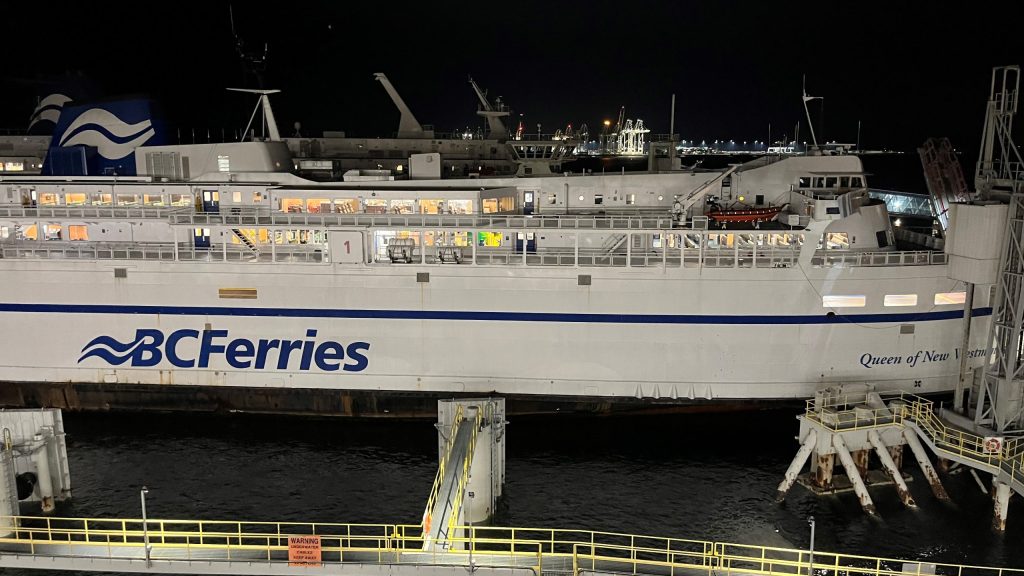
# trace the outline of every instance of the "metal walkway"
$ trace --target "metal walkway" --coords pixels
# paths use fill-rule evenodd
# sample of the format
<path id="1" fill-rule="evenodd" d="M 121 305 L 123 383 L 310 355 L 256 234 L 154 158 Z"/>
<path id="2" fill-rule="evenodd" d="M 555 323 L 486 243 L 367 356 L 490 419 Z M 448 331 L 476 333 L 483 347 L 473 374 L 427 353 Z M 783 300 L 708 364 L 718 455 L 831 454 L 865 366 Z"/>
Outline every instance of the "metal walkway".
<path id="1" fill-rule="evenodd" d="M 869 192 L 869 197 L 884 201 L 890 215 L 899 216 L 908 216 L 926 218 L 931 218 L 934 214 L 931 199 L 929 195 L 882 189 L 871 188 Z"/>
<path id="2" fill-rule="evenodd" d="M 1024 576 L 1023 570 L 941 564 L 933 565 L 878 558 L 802 550 L 590 531 L 484 527 L 459 527 L 458 536 L 450 536 L 448 550 L 425 551 L 422 525 L 269 523 L 151 520 L 145 524 L 152 547 L 148 563 L 145 557 L 143 522 L 136 519 L 97 519 L 0 517 L 0 567 L 193 574 L 463 574 L 465 570 L 505 575 L 580 574 L 626 574 L 660 576 L 691 575 L 726 576 L 731 574 L 797 576 L 813 573 L 817 576 L 884 576 L 937 574 L 943 576 Z M 311 565 L 289 562 L 288 536 L 317 535 L 321 543 L 322 560 Z"/>

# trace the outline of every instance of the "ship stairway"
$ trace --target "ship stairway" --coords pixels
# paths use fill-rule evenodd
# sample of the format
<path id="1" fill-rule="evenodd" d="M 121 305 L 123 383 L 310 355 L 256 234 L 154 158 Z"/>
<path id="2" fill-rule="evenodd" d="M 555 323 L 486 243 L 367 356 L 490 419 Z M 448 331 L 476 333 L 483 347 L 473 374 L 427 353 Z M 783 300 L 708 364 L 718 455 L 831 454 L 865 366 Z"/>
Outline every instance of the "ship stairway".
<path id="1" fill-rule="evenodd" d="M 609 256 L 613 254 L 625 244 L 628 236 L 627 234 L 616 234 L 608 237 L 603 243 L 601 249 L 601 254 L 605 256 Z"/>
<path id="2" fill-rule="evenodd" d="M 257 246 L 254 238 L 252 238 L 241 230 L 233 227 L 231 230 L 235 237 L 255 255 L 259 256 L 260 252 Z"/>
<path id="3" fill-rule="evenodd" d="M 701 200 L 713 189 L 716 184 L 723 183 L 727 179 L 731 178 L 732 174 L 740 168 L 740 164 L 733 164 L 729 169 L 706 181 L 700 186 L 692 191 L 683 198 L 680 203 L 682 206 L 682 213 L 686 214 L 692 206 Z"/>

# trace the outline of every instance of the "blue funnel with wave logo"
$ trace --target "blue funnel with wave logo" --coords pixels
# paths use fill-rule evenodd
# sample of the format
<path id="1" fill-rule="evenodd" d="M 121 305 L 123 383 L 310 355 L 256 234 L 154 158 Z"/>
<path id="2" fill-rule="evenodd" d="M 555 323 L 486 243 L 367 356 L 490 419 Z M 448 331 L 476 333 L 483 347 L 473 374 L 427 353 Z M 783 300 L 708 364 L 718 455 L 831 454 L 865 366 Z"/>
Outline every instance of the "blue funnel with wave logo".
<path id="1" fill-rule="evenodd" d="M 166 129 L 157 112 L 157 107 L 152 100 L 141 98 L 126 98 L 64 107 L 60 115 L 42 171 L 44 175 L 96 176 L 111 175 L 136 175 L 134 151 L 144 145 L 161 145 L 166 143 Z"/>

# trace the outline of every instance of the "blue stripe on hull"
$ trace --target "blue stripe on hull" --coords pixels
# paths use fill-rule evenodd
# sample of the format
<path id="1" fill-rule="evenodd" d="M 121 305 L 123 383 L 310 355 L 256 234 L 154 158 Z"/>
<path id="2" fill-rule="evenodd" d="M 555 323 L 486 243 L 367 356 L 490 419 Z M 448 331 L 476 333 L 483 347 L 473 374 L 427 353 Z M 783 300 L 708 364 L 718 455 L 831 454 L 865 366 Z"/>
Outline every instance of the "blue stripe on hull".
<path id="1" fill-rule="evenodd" d="M 225 307 L 61 304 L 28 304 L 0 303 L 0 312 L 85 314 L 130 314 L 208 316 L 316 318 L 481 321 L 639 324 L 710 324 L 743 325 L 873 323 L 907 323 L 963 318 L 963 310 L 912 313 L 809 315 L 697 315 L 629 314 L 463 311 L 310 309 L 302 308 L 247 308 Z M 979 317 L 991 315 L 992 308 L 976 308 L 972 315 Z"/>

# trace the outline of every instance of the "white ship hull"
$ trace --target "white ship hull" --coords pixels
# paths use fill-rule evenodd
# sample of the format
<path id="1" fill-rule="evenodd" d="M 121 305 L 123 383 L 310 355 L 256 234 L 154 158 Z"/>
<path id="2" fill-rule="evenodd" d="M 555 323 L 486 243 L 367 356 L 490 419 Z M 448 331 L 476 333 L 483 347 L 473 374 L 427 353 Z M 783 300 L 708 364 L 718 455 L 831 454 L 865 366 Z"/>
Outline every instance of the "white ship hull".
<path id="1" fill-rule="evenodd" d="M 0 333 L 0 381 L 30 383 L 138 384 L 177 390 L 193 387 L 231 387 L 443 394 L 456 393 L 711 401 L 802 398 L 836 383 L 871 383 L 882 389 L 903 389 L 926 393 L 952 390 L 958 371 L 962 329 L 962 305 L 933 305 L 933 295 L 958 289 L 944 265 L 771 269 L 693 268 L 637 269 L 528 267 L 503 275 L 498 266 L 414 266 L 366 267 L 130 261 L 125 278 L 115 278 L 113 262 L 0 260 L 5 286 L 0 310 L 6 329 Z M 143 352 L 112 353 L 122 364 L 86 354 L 100 335 L 130 345 L 140 329 L 160 331 L 162 340 L 183 329 L 173 350 L 180 367 L 158 346 L 159 363 Z M 972 330 L 971 365 L 982 365 L 989 318 L 985 290 L 977 290 Z M 311 340 L 307 352 L 299 345 L 282 364 L 278 347 L 268 349 L 260 367 L 256 358 L 260 340 Z M 866 294 L 867 306 L 832 312 L 822 306 L 822 294 Z M 342 359 L 317 351 L 323 341 L 336 341 L 343 350 L 354 343 L 366 343 Z M 882 307 L 885 294 L 918 294 L 918 306 Z M 223 299 L 220 289 L 255 289 L 255 299 Z M 200 350 L 204 330 L 211 330 L 212 351 L 203 367 Z M 233 367 L 222 349 L 239 339 L 253 342 L 236 346 Z M 578 274 L 591 275 L 591 285 L 580 285 Z M 417 272 L 429 272 L 428 282 L 417 282 Z"/>

